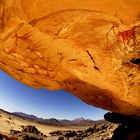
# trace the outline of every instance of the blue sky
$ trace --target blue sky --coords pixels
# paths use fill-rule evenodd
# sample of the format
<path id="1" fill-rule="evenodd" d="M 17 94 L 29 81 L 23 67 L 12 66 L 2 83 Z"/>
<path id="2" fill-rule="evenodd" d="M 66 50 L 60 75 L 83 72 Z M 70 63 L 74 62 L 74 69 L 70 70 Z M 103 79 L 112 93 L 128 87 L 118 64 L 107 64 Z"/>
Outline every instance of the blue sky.
<path id="1" fill-rule="evenodd" d="M 35 115 L 39 117 L 46 118 L 68 119 L 72 120 L 76 118 L 82 117 L 95 120 L 102 119 L 104 114 L 106 113 L 106 111 L 86 104 L 79 99 L 73 95 L 63 90 L 53 91 L 49 91 L 46 89 L 34 89 L 23 84 L 17 81 L 5 73 L 1 71 L 0 72 L 0 108 L 4 109 L 11 112 L 22 112 Z"/>

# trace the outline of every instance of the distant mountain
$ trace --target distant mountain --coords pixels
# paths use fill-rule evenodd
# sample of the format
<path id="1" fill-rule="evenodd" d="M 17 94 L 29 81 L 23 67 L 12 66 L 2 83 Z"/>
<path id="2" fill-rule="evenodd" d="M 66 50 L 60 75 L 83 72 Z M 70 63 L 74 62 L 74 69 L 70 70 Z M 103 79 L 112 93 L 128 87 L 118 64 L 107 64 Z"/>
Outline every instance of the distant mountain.
<path id="1" fill-rule="evenodd" d="M 54 118 L 49 118 L 51 119 L 44 119 L 41 121 L 39 122 L 41 123 L 49 125 L 55 125 L 60 126 L 64 124 L 60 124 L 62 123 L 58 120 Z"/>
<path id="2" fill-rule="evenodd" d="M 11 113 L 14 114 L 16 116 L 21 117 L 25 119 L 30 120 L 43 124 L 50 125 L 65 126 L 89 126 L 94 125 L 100 123 L 108 123 L 104 120 L 94 121 L 89 119 L 79 118 L 72 120 L 65 120 L 67 119 L 63 120 L 59 120 L 55 118 L 45 119 L 39 118 L 33 115 L 28 114 L 21 112 L 13 112 L 15 113 Z"/>
<path id="3" fill-rule="evenodd" d="M 29 119 L 38 120 L 42 119 L 40 118 L 39 118 L 34 115 L 27 114 L 22 112 L 13 112 L 12 114 L 16 115 L 17 116 Z"/>
<path id="4" fill-rule="evenodd" d="M 85 121 L 85 119 L 83 118 L 77 118 L 72 121 L 75 122 L 79 123 L 83 121 Z"/>
<path id="5" fill-rule="evenodd" d="M 97 122 L 89 119 L 80 118 L 76 118 L 78 119 L 73 120 L 73 123 L 77 125 L 85 125 L 90 126 L 88 125 L 93 125 Z"/>

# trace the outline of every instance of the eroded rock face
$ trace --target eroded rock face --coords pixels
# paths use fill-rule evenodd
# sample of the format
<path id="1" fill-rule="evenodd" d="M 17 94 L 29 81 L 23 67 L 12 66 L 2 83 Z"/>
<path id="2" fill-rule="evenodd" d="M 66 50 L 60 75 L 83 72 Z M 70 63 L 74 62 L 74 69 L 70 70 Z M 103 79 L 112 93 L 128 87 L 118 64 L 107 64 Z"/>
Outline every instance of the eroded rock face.
<path id="1" fill-rule="evenodd" d="M 117 112 L 128 114 L 140 115 L 140 52 L 140 47 L 139 43 L 140 39 L 140 16 L 139 14 L 140 0 L 115 0 L 112 4 L 112 0 L 97 0 L 99 1 L 88 0 L 84 1 L 80 0 L 46 0 L 0 0 L 0 68 L 21 82 L 35 88 L 46 88 L 51 90 L 64 89 L 77 96 L 82 100 L 91 105 Z"/>

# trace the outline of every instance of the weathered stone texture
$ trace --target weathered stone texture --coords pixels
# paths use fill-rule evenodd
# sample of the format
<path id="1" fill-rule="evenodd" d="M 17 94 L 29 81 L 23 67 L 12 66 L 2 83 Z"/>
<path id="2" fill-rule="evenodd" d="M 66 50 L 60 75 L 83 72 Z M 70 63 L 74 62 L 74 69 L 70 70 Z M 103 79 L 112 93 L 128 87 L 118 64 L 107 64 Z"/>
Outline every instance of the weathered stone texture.
<path id="1" fill-rule="evenodd" d="M 0 68 L 23 83 L 36 88 L 46 88 L 51 90 L 64 89 L 72 93 L 80 98 L 87 103 L 98 107 L 126 114 L 131 114 L 140 115 L 140 44 L 139 46 L 140 38 L 140 0 L 113 0 L 103 0 L 45 0 L 0 0 Z"/>

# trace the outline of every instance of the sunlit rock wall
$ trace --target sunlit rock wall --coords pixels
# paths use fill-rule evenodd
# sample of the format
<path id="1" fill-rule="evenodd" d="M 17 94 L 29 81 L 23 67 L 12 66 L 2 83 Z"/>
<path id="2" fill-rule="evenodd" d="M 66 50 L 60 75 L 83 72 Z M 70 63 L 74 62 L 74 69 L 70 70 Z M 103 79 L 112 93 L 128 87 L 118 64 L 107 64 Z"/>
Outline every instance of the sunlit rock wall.
<path id="1" fill-rule="evenodd" d="M 131 114 L 140 115 L 140 47 L 139 43 L 140 39 L 140 0 L 114 0 L 112 3 L 112 0 L 85 0 L 87 1 L 81 0 L 0 0 L 0 69 L 6 72 L 18 80 L 25 84 L 35 88 L 46 88 L 52 90 L 64 89 L 75 95 L 88 104 L 109 110 L 127 114 Z"/>

